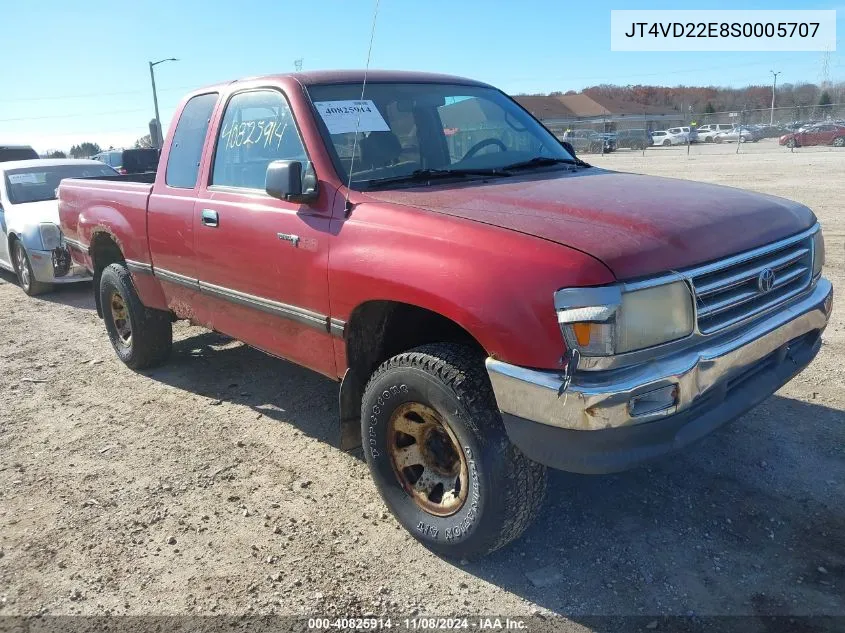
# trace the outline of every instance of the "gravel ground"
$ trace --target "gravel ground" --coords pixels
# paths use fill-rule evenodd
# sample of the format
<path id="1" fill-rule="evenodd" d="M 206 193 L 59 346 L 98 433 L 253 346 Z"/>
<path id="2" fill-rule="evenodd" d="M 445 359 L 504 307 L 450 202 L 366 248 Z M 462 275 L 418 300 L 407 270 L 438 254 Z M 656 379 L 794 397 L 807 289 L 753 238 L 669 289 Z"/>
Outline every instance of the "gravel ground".
<path id="1" fill-rule="evenodd" d="M 536 616 L 572 632 L 600 628 L 589 615 L 845 615 L 845 368 L 845 306 L 840 292 L 820 355 L 811 368 L 749 414 L 683 453 L 630 472 L 606 477 L 552 473 L 548 500 L 538 521 L 520 541 L 476 564 L 452 563 L 432 555 L 405 532 L 385 509 L 361 460 L 336 449 L 336 383 L 212 333 L 177 323 L 173 359 L 153 372 L 134 373 L 117 361 L 93 308 L 90 286 L 67 288 L 39 299 L 27 299 L 7 274 L 0 275 L 0 615 L 71 614 L 394 614 L 409 615 L 488 614 Z M 828 250 L 827 276 L 842 289 L 845 275 L 845 152 L 761 152 L 737 155 L 719 147 L 687 155 L 683 148 L 587 158 L 609 168 L 715 182 L 790 197 L 812 206 L 825 227 Z"/>

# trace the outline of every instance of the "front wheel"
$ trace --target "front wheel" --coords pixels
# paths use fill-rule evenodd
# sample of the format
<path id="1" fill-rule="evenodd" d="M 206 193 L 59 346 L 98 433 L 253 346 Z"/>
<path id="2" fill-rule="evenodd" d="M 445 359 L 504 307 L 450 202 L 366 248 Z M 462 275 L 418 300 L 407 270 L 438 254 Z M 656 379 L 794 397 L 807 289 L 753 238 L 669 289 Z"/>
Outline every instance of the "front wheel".
<path id="1" fill-rule="evenodd" d="M 362 402 L 362 438 L 365 456 L 375 484 L 392 513 L 415 538 L 440 555 L 470 559 L 482 557 L 518 538 L 531 523 L 541 507 L 546 487 L 546 467 L 529 460 L 509 441 L 481 357 L 473 348 L 455 344 L 429 344 L 396 356 L 383 363 L 368 382 Z"/>
<path id="2" fill-rule="evenodd" d="M 48 283 L 39 282 L 35 277 L 25 246 L 19 239 L 13 242 L 13 249 L 14 257 L 13 262 L 20 286 L 27 296 L 36 296 L 47 292 L 52 289 L 52 285 Z"/>
<path id="3" fill-rule="evenodd" d="M 845 137 L 838 137 L 833 140 L 833 146 L 838 147 L 845 147 Z"/>
<path id="4" fill-rule="evenodd" d="M 143 369 L 160 364 L 169 356 L 172 345 L 172 329 L 170 315 L 164 312 L 147 308 L 143 305 L 138 295 L 128 269 L 123 264 L 110 264 L 101 273 L 99 292 L 102 314 L 110 340 L 119 358 L 131 369 Z"/>
<path id="5" fill-rule="evenodd" d="M 793 139 L 789 139 L 786 144 L 786 147 L 790 149 L 797 147 L 797 142 Z"/>
<path id="6" fill-rule="evenodd" d="M 667 139 L 663 141 L 662 145 L 665 146 L 669 146 L 671 145 L 671 141 Z"/>

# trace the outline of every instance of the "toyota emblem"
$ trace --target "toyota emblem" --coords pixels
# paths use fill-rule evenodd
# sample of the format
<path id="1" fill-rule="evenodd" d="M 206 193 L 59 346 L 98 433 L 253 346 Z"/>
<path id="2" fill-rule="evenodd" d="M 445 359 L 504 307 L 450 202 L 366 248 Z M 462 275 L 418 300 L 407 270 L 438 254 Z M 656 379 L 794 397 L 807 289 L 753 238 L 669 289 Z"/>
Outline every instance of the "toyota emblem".
<path id="1" fill-rule="evenodd" d="M 758 288 L 761 293 L 768 293 L 774 286 L 776 278 L 774 271 L 766 267 L 759 275 L 757 281 Z"/>

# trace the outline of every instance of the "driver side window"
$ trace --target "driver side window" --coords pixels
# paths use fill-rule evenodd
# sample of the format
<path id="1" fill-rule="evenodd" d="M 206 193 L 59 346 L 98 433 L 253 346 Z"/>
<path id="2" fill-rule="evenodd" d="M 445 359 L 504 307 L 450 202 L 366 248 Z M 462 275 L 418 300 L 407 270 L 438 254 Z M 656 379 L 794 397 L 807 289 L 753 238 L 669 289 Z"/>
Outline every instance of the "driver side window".
<path id="1" fill-rule="evenodd" d="M 256 90 L 235 94 L 227 105 L 217 142 L 210 185 L 215 185 L 262 190 L 265 186 L 266 173 L 269 163 L 276 160 L 295 160 L 303 163 L 303 181 L 312 169 L 297 130 L 292 114 L 284 97 L 277 90 Z"/>

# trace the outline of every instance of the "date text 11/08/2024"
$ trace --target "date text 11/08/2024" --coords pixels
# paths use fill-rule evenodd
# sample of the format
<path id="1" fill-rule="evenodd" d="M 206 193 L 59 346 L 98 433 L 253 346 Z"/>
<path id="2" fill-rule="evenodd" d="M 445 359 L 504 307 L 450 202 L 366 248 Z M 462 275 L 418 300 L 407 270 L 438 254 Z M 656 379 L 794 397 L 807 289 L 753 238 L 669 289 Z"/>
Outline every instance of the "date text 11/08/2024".
<path id="1" fill-rule="evenodd" d="M 388 629 L 411 630 L 526 630 L 527 626 L 525 620 L 518 618 L 507 618 L 489 617 L 467 618 L 412 617 L 407 618 L 308 618 L 308 628 L 315 630 L 347 629 L 366 630 Z"/>

